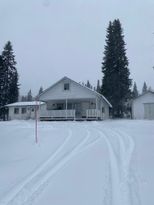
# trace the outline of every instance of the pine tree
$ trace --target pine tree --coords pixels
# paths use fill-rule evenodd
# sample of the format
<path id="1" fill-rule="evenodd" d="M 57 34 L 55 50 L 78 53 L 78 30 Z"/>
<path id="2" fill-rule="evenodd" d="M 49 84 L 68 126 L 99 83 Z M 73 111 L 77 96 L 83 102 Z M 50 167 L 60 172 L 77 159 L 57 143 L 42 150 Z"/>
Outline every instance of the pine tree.
<path id="1" fill-rule="evenodd" d="M 0 79 L 1 83 L 0 88 L 0 107 L 2 107 L 2 108 L 0 112 L 1 117 L 3 114 L 3 117 L 4 121 L 7 117 L 7 115 L 8 113 L 6 108 L 5 105 L 11 103 L 18 101 L 19 92 L 18 77 L 18 73 L 17 73 L 15 57 L 13 53 L 13 49 L 10 41 L 8 41 L 4 47 L 4 49 L 0 58 Z"/>
<path id="2" fill-rule="evenodd" d="M 31 89 L 30 89 L 27 95 L 27 101 L 32 101 L 33 99 Z"/>
<path id="3" fill-rule="evenodd" d="M 98 79 L 97 84 L 97 86 L 96 91 L 99 93 L 101 93 L 101 89 L 100 82 Z"/>
<path id="4" fill-rule="evenodd" d="M 4 118 L 4 114 L 5 108 L 4 110 L 5 100 L 5 94 L 4 90 L 5 84 L 5 77 L 4 79 L 5 72 L 4 67 L 5 69 L 4 64 L 2 57 L 1 55 L 0 57 L 0 119 L 3 119 Z"/>
<path id="5" fill-rule="evenodd" d="M 139 94 L 136 83 L 135 81 L 134 84 L 132 94 L 132 98 L 135 98 L 139 96 Z"/>
<path id="6" fill-rule="evenodd" d="M 87 84 L 86 82 L 85 86 L 91 89 L 93 89 L 93 87 L 90 82 L 91 81 L 87 80 Z"/>
<path id="7" fill-rule="evenodd" d="M 21 101 L 23 102 L 27 101 L 27 96 L 21 96 Z"/>
<path id="8" fill-rule="evenodd" d="M 125 108 L 125 104 L 130 96 L 131 90 L 130 92 L 131 81 L 129 78 L 130 73 L 128 67 L 128 60 L 126 54 L 125 44 L 124 39 L 123 30 L 120 23 L 119 19 L 109 22 L 109 25 L 107 29 L 106 42 L 103 60 L 102 65 L 102 71 L 103 75 L 101 92 L 111 103 L 113 107 L 112 112 L 113 117 L 123 117 L 124 112 Z"/>
<path id="9" fill-rule="evenodd" d="M 88 88 L 91 88 L 91 85 L 88 79 L 86 85 Z"/>
<path id="10" fill-rule="evenodd" d="M 38 96 L 39 95 L 43 92 L 43 87 L 41 86 L 39 90 Z"/>
<path id="11" fill-rule="evenodd" d="M 18 101 L 19 92 L 18 75 L 16 67 L 16 63 L 15 58 L 13 51 L 12 45 L 10 41 L 9 40 L 6 44 L 2 53 L 2 57 L 4 65 L 4 75 L 5 83 L 4 87 L 5 99 L 5 105 L 11 103 Z"/>
<path id="12" fill-rule="evenodd" d="M 142 90 L 142 94 L 146 93 L 148 90 L 146 82 L 144 82 Z"/>

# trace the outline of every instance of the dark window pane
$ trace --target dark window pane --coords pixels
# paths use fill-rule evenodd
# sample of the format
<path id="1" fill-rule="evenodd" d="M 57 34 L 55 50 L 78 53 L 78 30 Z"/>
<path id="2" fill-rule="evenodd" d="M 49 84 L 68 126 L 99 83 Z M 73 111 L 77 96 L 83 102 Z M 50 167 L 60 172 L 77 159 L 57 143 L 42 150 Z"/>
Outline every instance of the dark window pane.
<path id="1" fill-rule="evenodd" d="M 22 108 L 21 113 L 24 114 L 26 113 L 26 108 Z"/>
<path id="2" fill-rule="evenodd" d="M 64 90 L 69 90 L 69 83 L 65 83 L 64 86 Z"/>
<path id="3" fill-rule="evenodd" d="M 19 114 L 19 108 L 14 108 L 14 114 Z"/>

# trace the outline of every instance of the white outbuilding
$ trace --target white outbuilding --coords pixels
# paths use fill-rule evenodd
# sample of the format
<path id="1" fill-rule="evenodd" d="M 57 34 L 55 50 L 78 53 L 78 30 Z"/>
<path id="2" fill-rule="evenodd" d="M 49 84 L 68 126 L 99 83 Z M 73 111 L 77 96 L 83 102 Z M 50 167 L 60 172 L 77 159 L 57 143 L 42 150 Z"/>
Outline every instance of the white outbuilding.
<path id="1" fill-rule="evenodd" d="M 35 119 L 35 111 L 37 107 L 37 115 L 39 115 L 39 109 L 40 105 L 43 105 L 44 103 L 37 101 L 33 101 L 31 102 L 17 102 L 6 105 L 7 108 L 8 106 L 8 119 L 11 120 L 22 120 Z"/>
<path id="2" fill-rule="evenodd" d="M 154 92 L 150 91 L 147 92 L 139 96 L 132 101 L 132 115 L 133 119 L 154 119 Z"/>

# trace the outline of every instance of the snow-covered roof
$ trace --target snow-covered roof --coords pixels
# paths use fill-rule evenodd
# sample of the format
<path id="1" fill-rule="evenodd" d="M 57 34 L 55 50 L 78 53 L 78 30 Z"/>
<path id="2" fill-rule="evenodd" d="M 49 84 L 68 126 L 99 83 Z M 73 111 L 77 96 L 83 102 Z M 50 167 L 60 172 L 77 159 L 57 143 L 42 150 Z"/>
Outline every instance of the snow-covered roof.
<path id="1" fill-rule="evenodd" d="M 21 106 L 33 106 L 45 104 L 43 103 L 45 102 L 35 101 L 26 102 L 28 101 L 24 102 L 17 102 L 5 105 L 8 107 Z"/>
<path id="2" fill-rule="evenodd" d="M 39 96 L 39 97 L 45 93 L 59 83 L 64 80 L 66 80 L 66 79 L 71 81 L 78 85 L 79 85 L 84 88 L 90 91 L 91 92 L 95 93 L 95 94 L 103 99 L 109 106 L 110 107 L 112 108 L 112 106 L 108 100 L 101 94 L 96 91 L 91 89 L 92 88 L 89 88 L 86 86 L 76 82 L 76 81 L 73 80 L 65 76 L 65 77 L 62 78 L 51 86 L 45 90 L 44 89 L 44 93 L 43 91 Z"/>
<path id="3" fill-rule="evenodd" d="M 148 94 L 149 93 L 154 95 L 154 91 L 149 90 L 149 91 L 144 92 L 146 93 L 141 94 L 135 98 L 134 97 L 133 101 L 143 96 Z"/>

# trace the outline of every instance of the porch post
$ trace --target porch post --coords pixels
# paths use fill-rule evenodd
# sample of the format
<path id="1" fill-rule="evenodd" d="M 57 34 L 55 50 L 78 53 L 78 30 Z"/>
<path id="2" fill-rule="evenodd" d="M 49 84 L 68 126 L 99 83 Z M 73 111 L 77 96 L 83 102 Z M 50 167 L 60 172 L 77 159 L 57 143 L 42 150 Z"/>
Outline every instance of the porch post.
<path id="1" fill-rule="evenodd" d="M 66 100 L 66 107 L 65 111 L 66 113 L 65 112 L 66 116 L 66 120 L 67 118 L 67 97 Z"/>
<path id="2" fill-rule="evenodd" d="M 98 120 L 98 107 L 97 96 L 96 99 L 96 117 Z"/>

